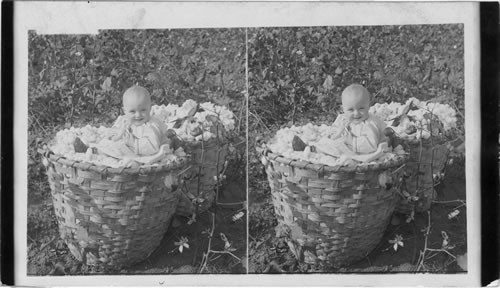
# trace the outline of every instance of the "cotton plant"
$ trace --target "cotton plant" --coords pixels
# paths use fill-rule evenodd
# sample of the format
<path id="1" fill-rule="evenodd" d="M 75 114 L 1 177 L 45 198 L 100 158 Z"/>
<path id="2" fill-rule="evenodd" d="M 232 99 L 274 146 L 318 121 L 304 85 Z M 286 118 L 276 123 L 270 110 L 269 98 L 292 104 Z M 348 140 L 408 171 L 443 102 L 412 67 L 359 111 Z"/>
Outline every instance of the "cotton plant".
<path id="1" fill-rule="evenodd" d="M 227 107 L 216 105 L 210 102 L 198 103 L 194 100 L 188 99 L 180 106 L 174 104 L 164 105 L 153 105 L 151 111 L 151 115 L 156 117 L 163 121 L 169 129 L 172 129 L 176 135 L 185 141 L 192 142 L 196 142 L 209 140 L 217 136 L 217 129 L 223 129 L 226 131 L 231 131 L 235 129 L 235 124 L 234 115 Z"/>
<path id="2" fill-rule="evenodd" d="M 433 122 L 439 124 L 444 132 L 448 132 L 457 127 L 457 113 L 450 105 L 434 102 L 421 101 L 413 96 L 404 103 L 393 102 L 389 103 L 378 103 L 370 107 L 370 112 L 385 121 L 387 125 L 392 127 L 399 136 L 404 139 L 411 140 L 429 139 L 432 136 L 437 134 L 436 127 L 432 127 Z M 402 118 L 397 125 L 393 125 L 395 119 Z M 407 117 L 399 117 L 403 114 Z"/>

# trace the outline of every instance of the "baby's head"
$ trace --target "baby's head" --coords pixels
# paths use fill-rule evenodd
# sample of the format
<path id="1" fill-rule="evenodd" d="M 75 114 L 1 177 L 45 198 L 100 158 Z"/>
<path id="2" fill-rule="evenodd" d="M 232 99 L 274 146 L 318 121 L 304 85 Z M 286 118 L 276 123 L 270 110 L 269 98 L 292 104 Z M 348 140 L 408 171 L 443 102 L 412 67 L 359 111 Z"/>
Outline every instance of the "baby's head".
<path id="1" fill-rule="evenodd" d="M 358 123 L 365 120 L 369 117 L 370 99 L 370 94 L 366 88 L 361 85 L 357 84 L 353 84 L 344 89 L 341 96 L 342 100 L 343 111 L 349 122 Z"/>
<path id="2" fill-rule="evenodd" d="M 135 85 L 126 90 L 123 96 L 123 107 L 124 115 L 129 118 L 132 125 L 140 125 L 146 123 L 150 120 L 151 102 L 150 94 L 145 88 Z"/>

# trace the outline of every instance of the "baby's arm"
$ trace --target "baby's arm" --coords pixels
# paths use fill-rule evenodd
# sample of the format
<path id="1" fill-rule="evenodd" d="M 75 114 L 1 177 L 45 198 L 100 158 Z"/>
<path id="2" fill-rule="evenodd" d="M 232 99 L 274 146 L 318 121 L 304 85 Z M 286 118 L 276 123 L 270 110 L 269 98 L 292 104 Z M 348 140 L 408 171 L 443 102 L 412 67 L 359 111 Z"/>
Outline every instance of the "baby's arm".
<path id="1" fill-rule="evenodd" d="M 123 116 L 119 116 L 116 120 L 112 127 L 116 130 L 115 134 L 111 135 L 109 138 L 114 141 L 116 141 L 124 137 L 131 124 L 128 118 L 127 118 Z"/>
<path id="2" fill-rule="evenodd" d="M 336 119 L 332 125 L 336 130 L 335 134 L 331 136 L 329 137 L 334 140 L 340 138 L 344 132 L 348 125 L 348 121 L 347 120 L 343 114 L 340 114 Z"/>

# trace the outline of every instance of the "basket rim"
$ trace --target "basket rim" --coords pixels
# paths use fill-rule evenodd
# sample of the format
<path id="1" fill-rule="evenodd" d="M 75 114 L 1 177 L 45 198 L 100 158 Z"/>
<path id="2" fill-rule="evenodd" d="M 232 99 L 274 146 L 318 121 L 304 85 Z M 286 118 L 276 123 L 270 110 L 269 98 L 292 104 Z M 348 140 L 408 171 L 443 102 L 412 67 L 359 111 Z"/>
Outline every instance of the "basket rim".
<path id="1" fill-rule="evenodd" d="M 324 164 L 317 164 L 310 162 L 302 160 L 297 160 L 285 157 L 279 154 L 267 150 L 263 154 L 267 159 L 276 161 L 280 163 L 294 167 L 305 169 L 310 169 L 319 172 L 323 171 L 326 172 L 365 172 L 396 167 L 401 165 L 405 163 L 408 159 L 408 155 L 397 155 L 395 159 L 393 159 L 379 163 L 368 164 L 364 165 L 348 166 L 342 166 L 340 165 L 332 166 Z"/>
<path id="2" fill-rule="evenodd" d="M 48 150 L 43 157 L 47 158 L 50 161 L 58 163 L 70 167 L 77 168 L 83 171 L 90 171 L 99 173 L 122 174 L 148 174 L 152 172 L 158 173 L 173 170 L 177 170 L 183 168 L 188 164 L 189 164 L 190 156 L 180 157 L 181 160 L 161 165 L 144 165 L 137 167 L 124 167 L 116 168 L 108 166 L 102 165 L 98 165 L 93 163 L 87 162 L 82 161 L 72 160 Z"/>

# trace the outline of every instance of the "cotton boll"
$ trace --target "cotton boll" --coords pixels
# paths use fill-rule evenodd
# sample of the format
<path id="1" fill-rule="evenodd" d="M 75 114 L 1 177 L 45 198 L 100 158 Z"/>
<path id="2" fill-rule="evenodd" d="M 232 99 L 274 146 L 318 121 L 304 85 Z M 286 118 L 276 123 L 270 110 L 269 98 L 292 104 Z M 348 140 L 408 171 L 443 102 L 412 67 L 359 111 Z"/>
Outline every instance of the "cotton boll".
<path id="1" fill-rule="evenodd" d="M 422 132 L 422 138 L 425 139 L 429 139 L 431 135 L 429 131 L 425 130 L 423 131 Z"/>
<path id="2" fill-rule="evenodd" d="M 88 148 L 85 154 L 86 157 L 85 158 L 86 161 L 91 161 L 93 158 L 92 148 Z"/>
<path id="3" fill-rule="evenodd" d="M 56 154 L 61 155 L 69 160 L 93 163 L 93 164 L 111 167 L 120 167 L 122 166 L 117 159 L 101 154 L 92 154 L 92 149 L 90 148 L 84 153 L 75 153 L 73 145 L 77 136 L 85 143 L 98 143 L 110 134 L 114 129 L 101 126 L 99 128 L 88 125 L 79 129 L 74 127 L 57 132 L 55 137 L 49 146 L 50 149 Z M 168 152 L 172 154 L 172 151 Z"/>
<path id="4" fill-rule="evenodd" d="M 195 141 L 208 140 L 217 136 L 213 133 L 209 134 L 207 133 L 202 137 L 192 136 L 191 132 L 197 129 L 200 129 L 204 131 L 210 131 L 210 129 L 215 124 L 205 118 L 208 115 L 216 115 L 223 127 L 227 131 L 231 131 L 235 129 L 235 125 L 234 114 L 224 106 L 219 106 L 209 102 L 199 103 L 199 106 L 203 111 L 196 112 L 193 116 L 195 123 L 190 123 L 188 127 L 183 124 L 182 127 L 174 129 L 177 135 L 185 141 Z M 152 115 L 158 118 L 166 124 L 167 128 L 172 129 L 178 119 L 184 119 L 192 109 L 198 105 L 194 100 L 187 99 L 180 107 L 173 104 L 157 106 L 152 106 Z"/>
<path id="5" fill-rule="evenodd" d="M 310 158 L 311 154 L 311 148 L 310 146 L 306 146 L 303 152 L 304 156 L 306 159 Z"/>
<path id="6" fill-rule="evenodd" d="M 175 155 L 179 157 L 185 157 L 187 155 L 183 149 L 184 148 L 180 147 L 178 148 L 174 151 L 174 155 Z"/>

